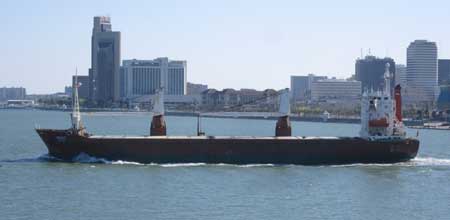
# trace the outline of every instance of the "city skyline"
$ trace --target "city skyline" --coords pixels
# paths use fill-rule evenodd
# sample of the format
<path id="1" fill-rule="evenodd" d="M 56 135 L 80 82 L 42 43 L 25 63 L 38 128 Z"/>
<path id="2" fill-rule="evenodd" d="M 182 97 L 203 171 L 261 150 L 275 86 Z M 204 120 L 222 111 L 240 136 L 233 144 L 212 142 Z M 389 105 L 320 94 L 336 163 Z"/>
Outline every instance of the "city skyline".
<path id="1" fill-rule="evenodd" d="M 28 93 L 51 93 L 63 91 L 65 85 L 69 85 L 76 66 L 81 75 L 87 75 L 90 61 L 92 17 L 98 15 L 110 15 L 115 29 L 122 33 L 121 59 L 143 59 L 155 57 L 170 57 L 176 60 L 187 60 L 189 64 L 189 82 L 206 84 L 213 88 L 257 88 L 288 88 L 290 75 L 306 75 L 310 73 L 346 78 L 354 73 L 354 62 L 361 54 L 361 48 L 371 49 L 371 54 L 380 57 L 390 56 L 399 64 L 406 64 L 406 47 L 417 38 L 436 42 L 439 49 L 438 59 L 450 58 L 450 31 L 443 28 L 450 17 L 447 12 L 449 3 L 442 1 L 424 6 L 418 3 L 395 2 L 382 1 L 376 5 L 366 5 L 351 1 L 342 3 L 326 2 L 303 2 L 285 1 L 275 6 L 268 2 L 232 2 L 212 3 L 204 1 L 188 2 L 145 2 L 125 3 L 116 2 L 108 4 L 87 1 L 64 3 L 50 1 L 37 3 L 29 2 L 24 6 L 14 1 L 7 1 L 1 11 L 0 19 L 4 28 L 1 40 L 8 43 L 1 46 L 2 87 L 21 86 L 27 88 Z"/>

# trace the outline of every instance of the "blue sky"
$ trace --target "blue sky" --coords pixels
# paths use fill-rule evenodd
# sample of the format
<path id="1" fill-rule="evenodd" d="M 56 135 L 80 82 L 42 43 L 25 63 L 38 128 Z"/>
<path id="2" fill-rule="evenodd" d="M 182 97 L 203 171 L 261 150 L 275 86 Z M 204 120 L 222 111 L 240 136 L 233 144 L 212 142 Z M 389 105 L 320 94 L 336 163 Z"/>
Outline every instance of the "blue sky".
<path id="1" fill-rule="evenodd" d="M 289 87 L 289 76 L 312 73 L 346 78 L 354 73 L 354 63 L 363 47 L 366 54 L 369 47 L 373 55 L 383 57 L 387 55 L 395 59 L 397 63 L 405 63 L 407 44 L 416 39 L 425 39 L 437 42 L 439 58 L 450 58 L 450 3 L 445 1 L 321 1 L 266 1 L 260 0 L 190 1 L 111 1 L 39 1 L 1 0 L 0 5 L 0 67 L 0 86 L 25 86 L 29 93 L 47 93 L 63 91 L 64 85 L 69 85 L 76 66 L 81 74 L 86 74 L 90 64 L 90 42 L 93 15 L 111 15 L 113 29 L 122 32 L 122 59 L 151 59 L 164 56 L 188 61 L 188 82 L 205 83 L 214 88 L 253 88 L 260 89 Z"/>

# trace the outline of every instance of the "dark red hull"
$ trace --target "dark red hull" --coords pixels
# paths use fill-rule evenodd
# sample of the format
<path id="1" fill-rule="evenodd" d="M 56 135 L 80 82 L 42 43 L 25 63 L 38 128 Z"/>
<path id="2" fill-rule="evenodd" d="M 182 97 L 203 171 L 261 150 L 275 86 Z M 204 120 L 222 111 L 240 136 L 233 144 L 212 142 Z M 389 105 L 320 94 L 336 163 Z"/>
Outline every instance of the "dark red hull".
<path id="1" fill-rule="evenodd" d="M 370 140 L 359 138 L 318 138 L 284 137 L 275 138 L 271 137 L 152 137 L 116 137 L 82 136 L 74 134 L 69 130 L 36 129 L 38 133 L 47 146 L 50 155 L 66 160 L 70 160 L 82 152 L 91 156 L 113 160 L 133 161 L 143 163 L 201 163 L 258 164 L 292 164 L 311 165 L 334 164 L 367 163 L 390 163 L 408 161 L 416 156 L 419 148 L 419 141 L 415 139 L 398 139 Z"/>

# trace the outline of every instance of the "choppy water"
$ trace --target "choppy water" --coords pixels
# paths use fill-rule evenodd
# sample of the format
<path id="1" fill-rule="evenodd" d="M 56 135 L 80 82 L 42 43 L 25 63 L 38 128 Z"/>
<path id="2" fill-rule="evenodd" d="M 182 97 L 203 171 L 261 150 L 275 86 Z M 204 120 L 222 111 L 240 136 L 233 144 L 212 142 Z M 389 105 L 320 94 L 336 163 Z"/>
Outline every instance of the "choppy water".
<path id="1" fill-rule="evenodd" d="M 51 128 L 65 128 L 69 126 L 68 113 L 38 111 L 0 110 L 0 219 L 448 219 L 450 215 L 450 131 L 420 130 L 421 149 L 417 158 L 409 162 L 393 164 L 359 164 L 332 166 L 280 166 L 269 164 L 236 165 L 220 164 L 216 165 L 202 164 L 141 164 L 129 161 L 109 161 L 80 154 L 73 163 L 62 163 L 46 155 L 46 148 L 34 131 L 35 126 Z M 148 115 L 132 115 L 112 113 L 97 113 L 82 116 L 90 132 L 98 134 L 147 134 L 150 120 Z M 224 119 L 203 119 L 204 130 L 211 135 L 273 135 L 275 121 Z M 304 136 L 357 136 L 359 126 L 351 124 L 332 124 L 300 122 L 293 122 L 293 134 Z M 169 134 L 178 135 L 195 134 L 196 119 L 187 117 L 167 117 Z M 416 134 L 415 130 L 409 130 L 409 134 Z"/>

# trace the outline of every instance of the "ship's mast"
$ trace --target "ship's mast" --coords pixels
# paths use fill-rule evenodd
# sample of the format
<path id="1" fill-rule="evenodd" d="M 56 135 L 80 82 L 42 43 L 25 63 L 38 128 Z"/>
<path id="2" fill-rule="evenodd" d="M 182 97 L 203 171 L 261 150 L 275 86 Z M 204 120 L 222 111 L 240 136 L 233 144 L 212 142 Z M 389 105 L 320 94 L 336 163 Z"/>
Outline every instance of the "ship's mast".
<path id="1" fill-rule="evenodd" d="M 72 104 L 73 110 L 71 115 L 72 123 L 72 127 L 75 131 L 79 131 L 81 128 L 81 117 L 80 110 L 78 93 L 78 89 L 79 85 L 78 84 L 78 80 L 77 69 L 76 69 L 74 85 L 73 86 L 73 91 Z"/>
<path id="2" fill-rule="evenodd" d="M 196 114 L 197 114 L 197 136 L 202 136 L 206 134 L 202 131 L 201 120 L 201 114 L 199 110 L 197 113 L 196 109 L 197 111 L 197 106 L 198 104 L 196 100 L 194 100 L 193 105 L 193 113 Z"/>
<path id="3" fill-rule="evenodd" d="M 386 63 L 385 68 L 384 78 L 385 82 L 385 92 L 387 96 L 388 94 L 390 98 L 391 90 L 391 79 L 390 68 L 390 64 L 388 63 Z"/>
<path id="4" fill-rule="evenodd" d="M 205 134 L 206 133 L 202 131 L 201 119 L 201 115 L 202 114 L 198 113 L 197 118 L 197 136 L 204 136 Z"/>

